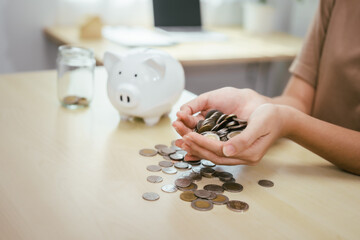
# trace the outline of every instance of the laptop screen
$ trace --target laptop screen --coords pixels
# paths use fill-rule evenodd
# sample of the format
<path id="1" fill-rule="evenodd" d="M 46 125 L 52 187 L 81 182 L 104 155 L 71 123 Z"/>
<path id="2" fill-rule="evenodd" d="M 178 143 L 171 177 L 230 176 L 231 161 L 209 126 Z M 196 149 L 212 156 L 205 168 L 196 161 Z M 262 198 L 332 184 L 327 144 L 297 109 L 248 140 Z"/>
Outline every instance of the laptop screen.
<path id="1" fill-rule="evenodd" d="M 155 27 L 201 27 L 201 21 L 200 4 L 199 0 L 153 0 L 154 21 Z"/>

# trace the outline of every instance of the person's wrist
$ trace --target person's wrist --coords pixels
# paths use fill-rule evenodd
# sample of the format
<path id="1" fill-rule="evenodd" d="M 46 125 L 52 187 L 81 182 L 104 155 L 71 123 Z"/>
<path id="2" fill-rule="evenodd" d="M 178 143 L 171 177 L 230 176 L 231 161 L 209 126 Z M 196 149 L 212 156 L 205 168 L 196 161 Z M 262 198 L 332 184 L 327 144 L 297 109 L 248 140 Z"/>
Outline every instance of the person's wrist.
<path id="1" fill-rule="evenodd" d="M 293 108 L 285 105 L 276 105 L 278 109 L 278 111 L 281 127 L 282 125 L 281 132 L 281 137 L 291 138 L 291 137 L 293 134 L 295 127 L 295 120 L 298 113 L 297 113 L 296 109 Z"/>

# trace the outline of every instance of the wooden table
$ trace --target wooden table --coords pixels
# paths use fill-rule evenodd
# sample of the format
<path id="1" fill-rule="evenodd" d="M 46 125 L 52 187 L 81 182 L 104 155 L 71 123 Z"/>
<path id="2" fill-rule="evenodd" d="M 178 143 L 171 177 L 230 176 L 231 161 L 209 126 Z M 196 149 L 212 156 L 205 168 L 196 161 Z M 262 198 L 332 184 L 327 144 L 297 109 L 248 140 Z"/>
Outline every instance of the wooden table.
<path id="1" fill-rule="evenodd" d="M 244 63 L 265 62 L 283 60 L 289 61 L 293 60 L 300 49 L 302 44 L 302 39 L 283 33 L 277 33 L 266 35 L 260 35 L 248 33 L 239 27 L 211 28 L 209 30 L 225 34 L 229 40 L 217 42 L 212 41 L 204 42 L 188 42 L 168 47 L 156 47 L 168 52 L 182 63 L 184 67 L 191 66 L 222 64 L 231 64 Z M 111 51 L 121 53 L 129 49 L 125 47 L 111 42 L 105 39 L 95 40 L 84 40 L 79 37 L 79 29 L 76 27 L 53 26 L 47 27 L 44 31 L 47 37 L 58 44 L 71 44 L 94 49 L 98 64 L 102 64 L 103 55 L 105 51 Z"/>
<path id="2" fill-rule="evenodd" d="M 178 175 L 155 174 L 164 177 L 163 183 L 153 184 L 146 181 L 147 176 L 154 174 L 146 170 L 146 166 L 158 163 L 163 157 L 143 157 L 138 153 L 141 148 L 150 148 L 159 143 L 168 144 L 178 136 L 170 125 L 180 104 L 194 97 L 189 91 L 184 93 L 168 118 L 164 118 L 155 127 L 147 127 L 141 122 L 119 122 L 119 116 L 107 100 L 105 84 L 107 75 L 101 67 L 96 73 L 96 95 L 89 109 L 75 111 L 61 108 L 56 97 L 56 71 L 17 74 L 0 76 L 0 239 L 12 240 L 17 239 L 175 239 L 358 239 L 360 234 L 360 181 L 359 177 L 343 172 L 317 156 L 288 140 L 279 140 L 269 151 L 259 165 L 254 167 L 244 166 L 217 166 L 216 169 L 229 170 L 245 189 L 239 193 L 226 193 L 229 199 L 246 201 L 251 206 L 246 213 L 232 212 L 224 206 L 214 206 L 213 210 L 206 212 L 195 211 L 190 204 L 179 199 L 180 192 L 166 194 L 160 190 L 161 186 L 173 182 Z M 157 202 L 149 202 L 142 199 L 142 194 L 149 191 L 157 192 L 161 197 Z M 276 184 L 273 188 L 260 187 L 257 183 L 259 179 L 270 179 Z M 204 179 L 197 183 L 200 188 L 209 183 L 220 183 L 217 179 Z"/>

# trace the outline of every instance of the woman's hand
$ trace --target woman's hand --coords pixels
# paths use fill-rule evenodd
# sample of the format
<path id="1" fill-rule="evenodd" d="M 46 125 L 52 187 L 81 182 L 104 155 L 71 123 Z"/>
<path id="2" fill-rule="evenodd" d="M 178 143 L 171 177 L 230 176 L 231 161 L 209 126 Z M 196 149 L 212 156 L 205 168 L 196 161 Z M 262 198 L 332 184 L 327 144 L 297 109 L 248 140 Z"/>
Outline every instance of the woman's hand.
<path id="1" fill-rule="evenodd" d="M 248 124 L 244 131 L 226 142 L 223 142 L 207 138 L 195 132 L 189 132 L 183 136 L 183 139 L 177 140 L 176 144 L 189 153 L 184 160 L 188 161 L 200 159 L 207 159 L 212 161 L 217 164 L 226 165 L 234 165 L 239 164 L 254 165 L 258 163 L 275 140 L 287 134 L 288 128 L 287 120 L 290 107 L 280 105 L 268 104 L 263 104 L 254 109 L 248 119 Z M 239 113 L 248 114 L 244 111 L 238 112 Z"/>
<path id="2" fill-rule="evenodd" d="M 193 131 L 198 121 L 205 118 L 206 113 L 211 109 L 215 109 L 227 114 L 236 114 L 239 119 L 247 120 L 254 110 L 260 105 L 268 102 L 269 98 L 261 95 L 250 89 L 238 89 L 230 87 L 227 87 L 202 94 L 195 99 L 182 106 L 177 114 L 178 119 L 173 124 L 173 126 L 178 133 L 182 136 Z M 193 114 L 200 113 L 197 115 Z"/>

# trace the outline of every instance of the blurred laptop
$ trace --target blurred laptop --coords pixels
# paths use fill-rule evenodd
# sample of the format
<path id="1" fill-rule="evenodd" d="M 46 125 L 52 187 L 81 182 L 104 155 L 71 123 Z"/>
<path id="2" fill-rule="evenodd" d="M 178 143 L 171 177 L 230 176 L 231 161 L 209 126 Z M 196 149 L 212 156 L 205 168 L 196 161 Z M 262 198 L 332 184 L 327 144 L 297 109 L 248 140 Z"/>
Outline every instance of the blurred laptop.
<path id="1" fill-rule="evenodd" d="M 166 31 L 173 32 L 197 32 L 202 31 L 200 4 L 200 0 L 153 0 L 153 4 L 154 22 L 155 27 Z"/>

